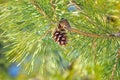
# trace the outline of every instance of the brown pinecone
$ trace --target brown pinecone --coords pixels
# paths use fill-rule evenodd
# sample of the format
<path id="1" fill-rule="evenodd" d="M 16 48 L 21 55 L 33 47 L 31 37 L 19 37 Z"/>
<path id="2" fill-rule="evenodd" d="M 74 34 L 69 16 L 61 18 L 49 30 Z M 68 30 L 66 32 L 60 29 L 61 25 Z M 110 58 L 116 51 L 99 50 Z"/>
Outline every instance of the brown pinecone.
<path id="1" fill-rule="evenodd" d="M 53 37 L 55 41 L 56 42 L 57 42 L 61 45 L 66 45 L 67 43 L 67 39 L 65 27 L 66 26 L 70 27 L 70 26 L 67 20 L 65 19 L 63 19 L 59 22 L 58 27 L 55 32 L 54 31 Z"/>
<path id="2" fill-rule="evenodd" d="M 66 45 L 67 44 L 67 40 L 66 33 L 61 31 L 56 30 L 53 35 L 55 41 L 57 42 L 61 45 Z"/>

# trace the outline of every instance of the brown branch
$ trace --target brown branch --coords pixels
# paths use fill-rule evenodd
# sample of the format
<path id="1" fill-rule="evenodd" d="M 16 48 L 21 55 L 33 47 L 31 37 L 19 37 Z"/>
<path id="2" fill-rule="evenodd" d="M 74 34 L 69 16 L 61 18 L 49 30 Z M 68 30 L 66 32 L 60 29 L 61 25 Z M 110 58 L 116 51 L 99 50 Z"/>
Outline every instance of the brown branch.
<path id="1" fill-rule="evenodd" d="M 120 34 L 119 36 L 120 33 L 108 34 L 109 35 L 105 34 L 97 34 L 84 32 L 77 29 L 76 29 L 69 27 L 70 28 L 65 28 L 68 30 L 72 32 L 78 33 L 78 34 L 90 37 L 97 38 L 120 38 Z"/>
<path id="2" fill-rule="evenodd" d="M 67 29 L 72 32 L 78 33 L 78 34 L 90 37 L 99 38 L 114 38 L 112 37 L 116 38 L 120 38 L 120 33 L 108 34 L 109 35 L 105 34 L 97 34 L 84 32 L 77 29 L 71 28 Z"/>
<path id="3" fill-rule="evenodd" d="M 116 58 L 115 63 L 113 67 L 111 76 L 110 80 L 114 80 L 114 76 L 117 68 L 118 61 L 120 57 L 120 49 L 119 47 L 118 52 Z"/>
<path id="4" fill-rule="evenodd" d="M 113 33 L 108 36 L 116 37 L 120 37 L 120 32 L 118 33 Z"/>
<path id="5" fill-rule="evenodd" d="M 81 35 L 88 36 L 88 37 L 101 38 L 114 38 L 112 37 L 120 38 L 120 33 L 108 34 L 109 35 L 105 34 L 100 34 L 88 33 L 77 29 L 71 28 L 71 27 L 68 21 L 66 20 L 68 19 L 61 19 L 61 21 L 59 21 L 59 24 L 69 31 L 77 33 Z"/>
<path id="6" fill-rule="evenodd" d="M 88 36 L 89 37 L 93 37 L 95 38 L 106 37 L 102 35 L 89 33 L 83 32 L 79 30 L 72 28 L 70 28 L 69 31 L 77 33 L 81 35 Z"/>

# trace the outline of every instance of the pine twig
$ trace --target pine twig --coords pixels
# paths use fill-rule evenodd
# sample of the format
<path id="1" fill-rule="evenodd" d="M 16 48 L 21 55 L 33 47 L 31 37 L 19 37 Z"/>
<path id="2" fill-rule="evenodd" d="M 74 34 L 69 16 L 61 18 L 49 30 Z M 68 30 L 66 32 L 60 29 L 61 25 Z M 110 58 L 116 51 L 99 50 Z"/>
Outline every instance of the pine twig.
<path id="1" fill-rule="evenodd" d="M 36 0 L 31 0 L 32 3 L 39 12 L 41 14 L 44 16 L 46 17 L 44 18 L 46 18 L 50 21 L 52 25 L 55 25 L 55 22 L 48 17 L 50 16 L 47 16 L 47 15 L 41 7 L 37 4 Z M 50 1 L 50 3 L 51 3 L 51 2 Z M 52 5 L 52 7 L 53 7 L 53 6 Z"/>
<path id="2" fill-rule="evenodd" d="M 82 10 L 81 9 L 74 0 L 70 0 L 70 4 L 76 5 L 75 6 L 78 10 Z"/>
<path id="3" fill-rule="evenodd" d="M 116 72 L 117 63 L 115 63 L 112 71 L 111 79 L 109 80 L 114 80 L 115 70 Z"/>
<path id="4" fill-rule="evenodd" d="M 55 11 L 55 4 L 53 3 L 56 3 L 52 0 L 50 0 L 50 3 L 52 7 L 52 10 Z"/>
<path id="5" fill-rule="evenodd" d="M 96 64 L 97 60 L 97 54 L 96 50 L 97 44 L 95 40 L 95 38 L 92 43 L 92 51 L 94 55 L 93 57 L 94 61 L 94 64 Z"/>
<path id="6" fill-rule="evenodd" d="M 46 17 L 47 17 L 47 16 L 43 9 L 37 4 L 36 0 L 31 0 L 32 3 L 35 7 L 40 13 L 41 14 Z"/>
<path id="7" fill-rule="evenodd" d="M 116 58 L 115 63 L 113 67 L 111 76 L 110 80 L 114 80 L 114 77 L 116 70 L 119 58 L 120 58 L 120 49 L 119 47 L 118 52 Z"/>
<path id="8" fill-rule="evenodd" d="M 58 19 L 56 13 L 56 5 L 55 1 L 51 0 L 50 1 L 50 2 L 52 9 L 54 13 L 53 14 L 54 21 L 58 21 Z"/>
<path id="9" fill-rule="evenodd" d="M 41 40 L 51 32 L 53 32 L 51 30 L 47 30 L 39 39 L 38 41 L 40 42 Z"/>

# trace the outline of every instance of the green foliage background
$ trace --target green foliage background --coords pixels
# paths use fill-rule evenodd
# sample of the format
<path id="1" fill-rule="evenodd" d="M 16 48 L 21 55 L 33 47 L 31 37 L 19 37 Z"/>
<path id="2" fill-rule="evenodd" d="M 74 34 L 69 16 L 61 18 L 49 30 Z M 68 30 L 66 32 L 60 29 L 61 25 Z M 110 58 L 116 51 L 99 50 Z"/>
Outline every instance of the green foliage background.
<path id="1" fill-rule="evenodd" d="M 41 9 L 42 10 L 37 10 L 33 4 L 32 0 L 0 0 L 0 42 L 3 46 L 0 49 L 0 54 L 4 55 L 4 58 L 1 58 L 1 63 L 6 64 L 10 62 L 16 62 L 23 67 L 21 73 L 16 80 L 22 79 L 24 80 L 28 80 L 33 77 L 34 78 L 38 78 L 38 80 L 111 80 L 120 80 L 120 61 L 118 57 L 116 64 L 116 60 L 120 44 L 119 38 L 95 38 L 89 37 L 68 31 L 67 33 L 68 39 L 68 44 L 65 46 L 61 46 L 54 41 L 52 37 L 53 33 L 57 27 L 59 20 L 63 18 L 67 19 L 72 27 L 84 32 L 88 33 L 99 34 L 101 35 L 106 34 L 118 33 L 120 30 L 120 0 L 74 0 L 76 5 L 71 3 L 70 0 L 35 0 Z M 75 6 L 79 6 L 80 10 L 76 9 L 72 11 L 67 10 L 71 5 Z M 114 79 L 111 79 L 112 72 L 115 64 L 117 65 L 114 74 Z M 0 80 L 9 80 L 6 78 L 11 78 L 5 76 L 1 74 Z M 85 14 L 80 13 L 85 11 Z M 41 12 L 44 13 L 45 14 L 41 14 Z M 26 74 L 29 73 L 29 76 Z M 30 79 L 33 80 L 35 79 Z"/>

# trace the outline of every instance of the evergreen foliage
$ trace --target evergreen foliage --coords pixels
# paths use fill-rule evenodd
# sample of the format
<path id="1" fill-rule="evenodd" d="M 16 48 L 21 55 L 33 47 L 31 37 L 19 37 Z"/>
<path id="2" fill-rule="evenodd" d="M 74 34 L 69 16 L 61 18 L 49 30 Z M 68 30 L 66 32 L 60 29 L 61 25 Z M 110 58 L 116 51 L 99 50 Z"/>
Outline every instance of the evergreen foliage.
<path id="1" fill-rule="evenodd" d="M 3 45 L 3 49 L 0 49 L 0 54 L 5 55 L 5 58 L 10 62 L 15 62 L 23 66 L 23 71 L 26 70 L 30 75 L 34 72 L 39 74 L 40 80 L 119 80 L 120 78 L 120 32 L 119 34 L 120 28 L 120 0 L 5 0 L 7 1 L 1 0 L 0 3 L 0 41 Z M 53 34 L 58 26 L 59 22 L 62 18 L 66 19 L 70 25 L 71 28 L 66 27 L 68 41 L 66 46 L 61 46 L 55 42 L 53 38 Z"/>

